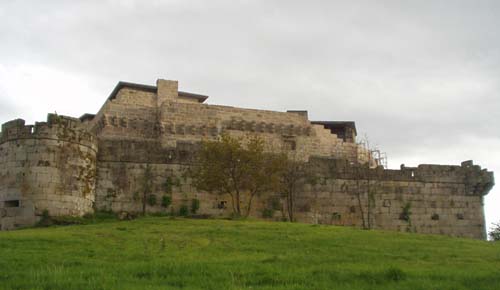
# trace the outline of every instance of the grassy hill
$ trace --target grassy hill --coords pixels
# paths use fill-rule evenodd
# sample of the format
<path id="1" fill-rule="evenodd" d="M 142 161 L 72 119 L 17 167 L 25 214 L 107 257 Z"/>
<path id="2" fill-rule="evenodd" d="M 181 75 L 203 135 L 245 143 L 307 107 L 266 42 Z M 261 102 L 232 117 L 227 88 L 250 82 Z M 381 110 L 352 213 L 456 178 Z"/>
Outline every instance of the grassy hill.
<path id="1" fill-rule="evenodd" d="M 144 218 L 139 220 L 73 226 L 31 229 L 0 233 L 0 289 L 231 289 L 477 289 L 500 289 L 500 244 L 439 236 L 370 231 L 341 227 L 254 221 L 198 220 L 159 218 Z"/>

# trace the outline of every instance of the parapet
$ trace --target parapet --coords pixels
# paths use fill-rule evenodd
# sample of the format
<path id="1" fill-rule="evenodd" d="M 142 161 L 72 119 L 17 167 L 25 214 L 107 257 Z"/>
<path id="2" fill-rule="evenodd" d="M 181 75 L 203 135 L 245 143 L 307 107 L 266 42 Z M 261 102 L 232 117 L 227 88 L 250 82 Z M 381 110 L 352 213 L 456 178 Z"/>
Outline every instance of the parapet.
<path id="1" fill-rule="evenodd" d="M 370 168 L 366 165 L 352 163 L 347 160 L 318 157 L 314 157 L 310 159 L 310 166 L 313 171 L 321 174 L 328 173 L 331 177 L 339 179 L 356 179 L 386 181 L 399 181 L 429 183 L 459 183 L 465 185 L 465 193 L 469 195 L 486 195 L 494 185 L 494 173 L 477 165 L 473 165 L 473 161 L 466 161 L 459 165 L 446 165 L 422 164 L 415 167 L 407 167 L 402 165 L 400 170 L 385 169 L 381 166 L 374 168 Z"/>
<path id="2" fill-rule="evenodd" d="M 307 121 L 308 119 L 308 111 L 306 110 L 288 110 L 285 112 L 298 115 L 304 117 Z"/>
<path id="3" fill-rule="evenodd" d="M 89 147 L 97 151 L 97 140 L 95 136 L 86 130 L 79 119 L 55 114 L 48 114 L 46 122 L 36 122 L 35 125 L 25 125 L 25 121 L 22 119 L 16 119 L 2 124 L 2 129 L 0 133 L 0 144 L 10 141 L 21 139 L 51 139 L 81 144 L 81 145 Z"/>

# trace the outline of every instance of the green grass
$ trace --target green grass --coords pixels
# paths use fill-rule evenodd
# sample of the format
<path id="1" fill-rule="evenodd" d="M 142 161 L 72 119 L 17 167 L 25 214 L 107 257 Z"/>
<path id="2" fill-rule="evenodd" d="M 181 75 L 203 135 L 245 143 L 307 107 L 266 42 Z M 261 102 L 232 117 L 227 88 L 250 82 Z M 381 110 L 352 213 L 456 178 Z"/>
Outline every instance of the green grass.
<path id="1" fill-rule="evenodd" d="M 0 289 L 228 289 L 440 289 L 500 289 L 500 244 L 438 236 L 359 230 L 354 228 L 271 222 L 247 221 L 172 219 L 164 217 L 151 217 L 129 221 L 29 229 L 0 233 Z"/>

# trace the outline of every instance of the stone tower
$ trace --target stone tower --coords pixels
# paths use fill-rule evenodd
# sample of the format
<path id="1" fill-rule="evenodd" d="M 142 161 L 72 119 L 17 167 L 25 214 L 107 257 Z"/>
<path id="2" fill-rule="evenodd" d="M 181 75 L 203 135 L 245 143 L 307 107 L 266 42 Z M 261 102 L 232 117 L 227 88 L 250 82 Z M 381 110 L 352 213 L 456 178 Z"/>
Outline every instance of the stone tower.
<path id="1" fill-rule="evenodd" d="M 85 130 L 78 119 L 49 114 L 46 122 L 38 122 L 33 126 L 26 126 L 24 120 L 18 119 L 3 124 L 0 139 L 0 228 L 4 230 L 32 224 L 39 220 L 45 212 L 52 216 L 69 215 L 78 216 L 92 211 L 95 195 L 96 157 L 97 145 L 95 136 Z"/>

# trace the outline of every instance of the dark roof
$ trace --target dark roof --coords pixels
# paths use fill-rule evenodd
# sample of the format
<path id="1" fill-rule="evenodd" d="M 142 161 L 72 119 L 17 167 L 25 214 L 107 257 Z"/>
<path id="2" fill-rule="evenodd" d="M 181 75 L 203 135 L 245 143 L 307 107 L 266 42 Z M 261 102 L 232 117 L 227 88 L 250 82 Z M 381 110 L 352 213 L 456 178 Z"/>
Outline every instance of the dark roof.
<path id="1" fill-rule="evenodd" d="M 147 92 L 157 93 L 157 87 L 155 86 L 141 84 L 119 81 L 109 96 L 108 99 L 109 100 L 116 98 L 116 96 L 121 89 L 126 87 Z M 209 96 L 198 94 L 190 93 L 188 92 L 178 91 L 178 96 L 182 97 L 193 98 L 197 99 L 199 103 L 203 103 L 208 97 Z"/>
<path id="2" fill-rule="evenodd" d="M 203 103 L 208 97 L 209 96 L 198 94 L 192 93 L 180 91 L 178 91 L 178 96 L 181 97 L 193 98 L 198 99 L 198 102 Z"/>
<path id="3" fill-rule="evenodd" d="M 83 115 L 79 117 L 79 119 L 81 122 L 88 121 L 92 120 L 95 116 L 95 114 L 92 114 L 87 113 L 83 114 Z"/>
<path id="4" fill-rule="evenodd" d="M 312 124 L 319 124 L 323 125 L 328 128 L 342 128 L 347 127 L 353 129 L 356 135 L 357 135 L 357 131 L 356 129 L 355 122 L 353 121 L 311 121 Z"/>

